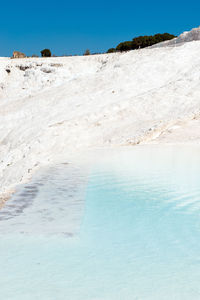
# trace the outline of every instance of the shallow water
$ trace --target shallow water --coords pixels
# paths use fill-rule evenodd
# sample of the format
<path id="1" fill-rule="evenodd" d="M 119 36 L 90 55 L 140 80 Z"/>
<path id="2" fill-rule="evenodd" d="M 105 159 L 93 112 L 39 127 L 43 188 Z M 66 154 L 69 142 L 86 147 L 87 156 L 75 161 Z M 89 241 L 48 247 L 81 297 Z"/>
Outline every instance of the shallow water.
<path id="1" fill-rule="evenodd" d="M 41 171 L 35 176 L 31 182 L 19 187 L 12 199 L 8 201 L 6 206 L 0 211 L 0 234 L 5 233 L 10 234 L 16 233 L 36 235 L 67 235 L 71 236 L 79 230 L 84 208 L 84 192 L 86 187 L 87 175 L 87 169 L 63 163 Z"/>
<path id="2" fill-rule="evenodd" d="M 45 174 L 40 174 L 30 183 L 22 187 L 0 214 L 0 283 L 1 299 L 16 300 L 38 299 L 57 300 L 65 299 L 74 300 L 121 300 L 144 299 L 200 299 L 199 277 L 200 273 L 200 147 L 191 146 L 185 147 L 171 147 L 145 146 L 128 149 L 98 151 L 91 156 L 91 162 L 87 164 L 92 166 L 90 174 L 85 166 L 60 165 L 45 171 Z"/>

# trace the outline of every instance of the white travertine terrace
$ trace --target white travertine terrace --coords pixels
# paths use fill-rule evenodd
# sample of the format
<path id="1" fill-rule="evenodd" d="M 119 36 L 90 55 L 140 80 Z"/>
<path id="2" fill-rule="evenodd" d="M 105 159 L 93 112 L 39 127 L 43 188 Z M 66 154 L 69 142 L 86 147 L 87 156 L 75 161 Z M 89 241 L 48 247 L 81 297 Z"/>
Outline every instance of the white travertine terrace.
<path id="1" fill-rule="evenodd" d="M 13 190 L 17 184 L 27 181 L 33 172 L 41 166 L 64 160 L 84 149 L 108 146 L 133 145 L 144 142 L 165 143 L 200 143 L 200 54 L 200 41 L 195 41 L 200 38 L 199 28 L 183 34 L 175 42 L 181 41 L 181 47 L 169 47 L 151 48 L 127 52 L 79 57 L 35 58 L 16 59 L 0 58 L 0 187 L 1 197 L 5 197 L 7 192 Z M 174 43 L 173 40 L 167 43 Z"/>

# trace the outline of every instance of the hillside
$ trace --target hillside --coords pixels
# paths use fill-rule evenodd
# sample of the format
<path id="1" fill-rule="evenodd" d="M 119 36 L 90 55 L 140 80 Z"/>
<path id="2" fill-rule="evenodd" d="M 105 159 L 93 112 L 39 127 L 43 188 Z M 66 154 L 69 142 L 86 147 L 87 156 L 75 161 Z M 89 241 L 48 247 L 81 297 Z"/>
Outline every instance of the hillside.
<path id="1" fill-rule="evenodd" d="M 0 180 L 1 194 L 5 196 L 7 192 L 13 190 L 16 184 L 26 181 L 40 166 L 68 159 L 71 154 L 90 148 L 109 146 L 132 145 L 144 142 L 170 142 L 170 136 L 162 138 L 171 134 L 177 136 L 171 141 L 180 143 L 191 142 L 199 143 L 200 84 L 200 40 L 184 43 L 179 47 L 166 47 L 142 49 L 125 53 L 118 53 L 79 57 L 10 59 L 6 58 L 0 58 Z M 180 134 L 175 134 L 175 130 L 180 130 Z M 188 125 L 191 129 L 183 130 Z M 160 134 L 160 139 L 155 140 Z"/>

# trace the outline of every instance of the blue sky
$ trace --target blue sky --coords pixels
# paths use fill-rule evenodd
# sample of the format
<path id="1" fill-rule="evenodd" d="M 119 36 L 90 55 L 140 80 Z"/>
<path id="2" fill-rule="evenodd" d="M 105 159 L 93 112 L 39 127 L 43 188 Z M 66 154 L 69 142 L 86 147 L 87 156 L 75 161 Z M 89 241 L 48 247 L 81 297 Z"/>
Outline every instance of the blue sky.
<path id="1" fill-rule="evenodd" d="M 39 54 L 41 49 L 50 48 L 53 54 L 59 55 L 70 54 L 82 54 L 87 47 L 93 52 L 100 52 L 107 51 L 108 48 L 115 47 L 120 41 L 130 40 L 137 35 L 161 33 L 167 32 L 178 35 L 184 31 L 196 27 L 200 25 L 200 19 L 199 15 L 200 7 L 200 1 L 195 0 L 187 1 L 184 0 L 180 1 L 173 0 L 164 1 L 152 0 L 154 1 L 141 0 L 133 1 L 129 0 L 113 1 L 115 0 L 105 1 L 106 0 L 96 1 L 87 0 L 83 1 L 64 1 L 60 0 L 48 1 L 35 0 L 31 1 L 26 0 L 15 1 L 1 1 L 0 12 L 0 56 L 11 56 L 14 49 L 24 52 L 28 55 Z"/>

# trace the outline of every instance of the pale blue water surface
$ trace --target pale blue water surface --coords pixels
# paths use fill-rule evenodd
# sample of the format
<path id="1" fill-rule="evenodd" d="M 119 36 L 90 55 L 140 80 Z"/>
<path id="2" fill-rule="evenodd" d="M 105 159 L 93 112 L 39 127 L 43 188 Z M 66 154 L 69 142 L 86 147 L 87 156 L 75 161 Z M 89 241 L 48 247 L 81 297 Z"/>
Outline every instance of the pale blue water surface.
<path id="1" fill-rule="evenodd" d="M 17 192 L 0 212 L 0 300 L 100 300 L 165 299 L 200 300 L 200 146 L 139 146 L 134 148 L 121 148 L 117 150 L 101 150 L 88 154 L 89 160 L 80 159 L 72 164 L 60 164 L 37 174 L 31 182 L 19 188 Z"/>

